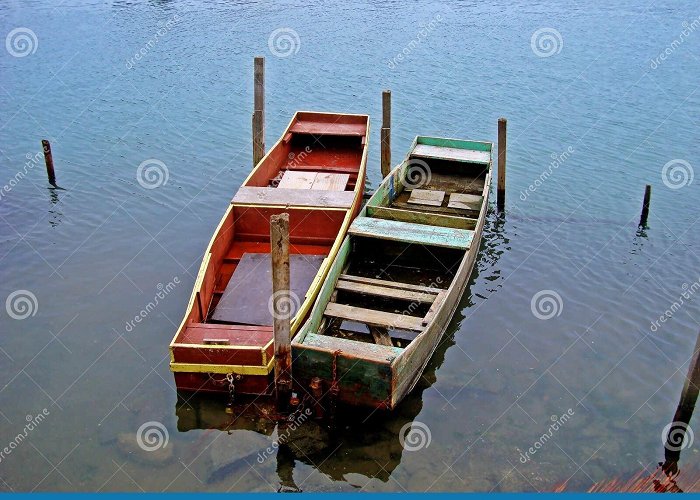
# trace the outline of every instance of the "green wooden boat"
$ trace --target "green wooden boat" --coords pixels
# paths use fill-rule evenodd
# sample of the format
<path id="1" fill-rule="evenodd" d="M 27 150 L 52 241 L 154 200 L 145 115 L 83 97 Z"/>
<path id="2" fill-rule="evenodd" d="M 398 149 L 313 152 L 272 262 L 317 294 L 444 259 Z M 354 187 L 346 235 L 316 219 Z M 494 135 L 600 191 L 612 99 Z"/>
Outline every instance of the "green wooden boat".
<path id="1" fill-rule="evenodd" d="M 465 289 L 476 259 L 486 214 L 491 179 L 492 143 L 418 136 L 405 159 L 386 177 L 352 224 L 334 261 L 309 318 L 292 342 L 293 376 L 297 386 L 334 407 L 337 402 L 359 406 L 393 409 L 415 385 L 440 341 Z"/>

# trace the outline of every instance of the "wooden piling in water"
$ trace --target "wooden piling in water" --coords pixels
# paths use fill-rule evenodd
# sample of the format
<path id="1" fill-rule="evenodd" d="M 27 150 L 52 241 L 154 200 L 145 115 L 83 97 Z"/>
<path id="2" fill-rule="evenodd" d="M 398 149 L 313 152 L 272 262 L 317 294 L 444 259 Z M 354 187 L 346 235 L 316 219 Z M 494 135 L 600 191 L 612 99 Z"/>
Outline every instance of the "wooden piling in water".
<path id="1" fill-rule="evenodd" d="M 498 119 L 498 174 L 497 197 L 497 207 L 499 211 L 503 211 L 505 204 L 506 178 L 506 155 L 507 147 L 506 143 L 507 127 L 507 119 L 502 117 Z"/>
<path id="2" fill-rule="evenodd" d="M 253 166 L 255 167 L 265 155 L 265 137 L 264 133 L 265 125 L 264 100 L 264 57 L 259 56 L 254 58 L 254 109 L 252 117 L 253 156 Z"/>
<path id="3" fill-rule="evenodd" d="M 54 167 L 50 143 L 48 140 L 42 140 L 42 146 L 45 159 L 48 181 L 52 186 L 57 187 Z"/>
<path id="4" fill-rule="evenodd" d="M 391 169 L 391 90 L 384 90 L 382 97 L 382 114 L 381 143 L 381 169 L 382 177 L 386 177 L 389 173 Z"/>
<path id="5" fill-rule="evenodd" d="M 282 410 L 286 409 L 290 399 L 292 386 L 290 321 L 293 313 L 290 291 L 289 231 L 289 216 L 286 212 L 279 215 L 273 215 L 270 219 L 270 231 L 273 293 L 272 297 L 274 353 L 275 358 L 274 367 L 274 377 L 278 407 Z"/>
<path id="6" fill-rule="evenodd" d="M 644 197 L 642 210 L 639 225 L 642 227 L 647 227 L 647 222 L 649 213 L 651 193 L 651 185 L 646 185 Z"/>

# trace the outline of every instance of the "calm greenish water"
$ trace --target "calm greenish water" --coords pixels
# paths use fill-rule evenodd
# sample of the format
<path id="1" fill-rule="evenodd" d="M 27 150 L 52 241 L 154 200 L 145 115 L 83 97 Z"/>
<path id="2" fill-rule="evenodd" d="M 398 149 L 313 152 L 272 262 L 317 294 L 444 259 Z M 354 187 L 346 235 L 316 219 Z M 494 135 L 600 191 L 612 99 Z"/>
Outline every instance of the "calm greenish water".
<path id="1" fill-rule="evenodd" d="M 22 290 L 30 310 L 0 309 L 0 451 L 0 490 L 273 490 L 297 487 L 305 491 L 491 491 L 549 490 L 564 480 L 576 491 L 615 476 L 632 474 L 663 459 L 662 431 L 673 417 L 699 327 L 700 233 L 698 219 L 700 152 L 700 7 L 693 1 L 422 2 L 327 3 L 320 7 L 299 2 L 77 1 L 8 0 L 0 8 L 0 142 L 0 248 L 0 299 L 20 307 Z M 508 117 L 508 196 L 506 217 L 490 216 L 471 285 L 419 387 L 393 415 L 342 419 L 335 433 L 308 422 L 285 438 L 287 445 L 265 454 L 265 449 L 288 431 L 262 419 L 240 419 L 232 433 L 216 430 L 225 419 L 220 401 L 194 400 L 179 406 L 168 364 L 168 343 L 183 314 L 203 251 L 230 198 L 251 168 L 252 56 L 266 55 L 267 142 L 272 145 L 296 109 L 372 114 L 368 189 L 379 182 L 379 135 L 382 89 L 393 92 L 393 156 L 400 159 L 416 134 L 495 140 L 497 118 Z M 138 165 L 155 158 L 167 167 L 167 183 L 147 190 L 137 181 Z M 160 422 L 168 446 L 149 453 L 137 446 L 135 435 L 147 422 Z M 40 152 L 40 139 L 51 139 L 61 192 L 48 190 Z M 654 186 L 649 228 L 639 232 L 637 225 L 645 183 Z M 127 325 L 166 284 L 180 281 L 138 325 Z M 683 450 L 680 469 L 699 469 L 698 444 Z M 415 441 L 400 442 L 412 422 Z M 653 326 L 667 310 L 671 318 Z"/>

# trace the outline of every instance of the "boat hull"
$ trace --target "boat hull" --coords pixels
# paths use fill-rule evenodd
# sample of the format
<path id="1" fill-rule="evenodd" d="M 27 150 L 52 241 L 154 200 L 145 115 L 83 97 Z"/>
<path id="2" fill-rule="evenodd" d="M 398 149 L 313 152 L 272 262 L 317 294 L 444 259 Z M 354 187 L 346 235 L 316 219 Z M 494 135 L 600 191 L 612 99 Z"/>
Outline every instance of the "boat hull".
<path id="1" fill-rule="evenodd" d="M 397 194 L 397 180 L 406 175 L 405 167 L 410 155 L 386 177 L 355 223 L 338 254 L 310 317 L 300 334 L 292 343 L 294 378 L 300 389 L 308 391 L 310 385 L 321 385 L 324 402 L 332 404 L 336 403 L 390 410 L 394 409 L 416 385 L 444 335 L 469 282 L 477 258 L 486 217 L 491 180 L 491 143 L 443 140 L 448 143 L 468 143 L 485 149 L 472 153 L 484 166 L 480 195 L 470 195 L 479 199 L 478 216 L 471 219 L 457 216 L 458 211 L 443 208 L 445 213 L 425 209 L 416 211 L 394 208 L 402 203 Z M 419 285 L 406 276 L 404 280 L 395 275 L 387 280 L 377 279 L 387 270 L 382 268 L 364 268 L 356 263 L 352 276 L 353 259 L 364 253 L 357 248 L 365 241 L 365 253 L 384 240 L 406 245 L 395 250 L 399 256 L 409 247 L 430 247 L 427 253 L 432 256 L 436 249 L 448 249 L 452 256 L 461 255 L 455 262 L 455 270 L 448 287 Z M 367 297 L 377 297 L 404 300 L 403 304 L 410 303 L 400 314 L 375 304 Z M 354 336 L 338 324 L 340 320 L 366 324 L 374 338 Z M 412 330 L 416 332 L 405 346 L 387 332 L 396 330 Z M 414 304 L 421 301 L 432 304 L 426 313 Z M 360 293 L 366 303 L 347 295 L 347 291 Z M 408 228 L 411 234 L 395 234 L 394 228 Z M 427 262 L 419 259 L 413 262 L 418 269 Z M 419 278 L 421 283 L 430 279 L 427 273 Z M 378 328 L 384 328 L 384 336 L 375 333 Z M 458 248 L 466 248 L 460 255 Z M 390 256 L 385 262 L 394 262 Z"/>
<path id="2" fill-rule="evenodd" d="M 296 292 L 295 314 L 290 329 L 293 337 L 304 322 L 350 224 L 360 211 L 364 191 L 369 118 L 365 116 L 300 112 L 296 115 L 279 140 L 246 179 L 222 218 L 207 248 L 184 319 L 170 345 L 171 368 L 178 390 L 188 392 L 230 392 L 229 378 L 233 383 L 237 394 L 268 394 L 271 390 L 274 348 L 271 322 L 267 320 L 270 299 L 261 285 L 269 271 L 269 265 L 258 264 L 248 280 L 241 278 L 243 264 L 270 258 L 269 221 L 271 216 L 286 213 L 290 216 L 290 258 L 300 257 L 301 261 L 313 261 L 317 267 L 304 275 L 309 284 Z M 275 176 L 283 181 L 288 177 L 295 182 L 303 181 L 310 169 L 314 176 L 323 174 L 324 187 L 301 189 L 296 185 L 277 187 Z M 315 145 L 314 138 L 325 133 L 324 146 L 316 152 L 297 139 L 308 137 L 307 142 Z M 228 293 L 238 293 L 235 297 L 224 303 Z M 329 186 L 340 179 L 340 190 Z"/>

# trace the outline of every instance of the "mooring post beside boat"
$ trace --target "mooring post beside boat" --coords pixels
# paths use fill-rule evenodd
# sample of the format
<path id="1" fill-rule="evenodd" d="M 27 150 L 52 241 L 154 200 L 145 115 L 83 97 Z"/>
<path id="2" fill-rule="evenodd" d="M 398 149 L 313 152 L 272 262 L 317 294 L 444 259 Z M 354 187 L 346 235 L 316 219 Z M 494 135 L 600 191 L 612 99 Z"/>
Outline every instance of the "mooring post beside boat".
<path id="1" fill-rule="evenodd" d="M 289 230 L 289 213 L 270 216 L 270 232 L 272 275 L 272 293 L 270 305 L 272 309 L 273 323 L 274 357 L 274 377 L 278 409 L 283 410 L 287 408 L 290 400 L 292 384 L 291 369 L 291 345 L 290 324 L 293 313 L 292 300 L 290 289 Z"/>
<path id="2" fill-rule="evenodd" d="M 264 130 L 265 126 L 264 99 L 264 57 L 255 57 L 254 62 L 254 109 L 252 117 L 253 160 L 253 167 L 255 167 L 265 155 L 265 145 Z"/>
<path id="3" fill-rule="evenodd" d="M 650 205 L 651 193 L 651 185 L 646 185 L 644 197 L 643 201 L 643 205 L 639 224 L 642 228 L 646 228 L 648 219 Z"/>
<path id="4" fill-rule="evenodd" d="M 53 187 L 57 187 L 54 167 L 50 143 L 49 141 L 44 139 L 42 142 L 42 147 L 45 159 L 45 163 L 47 172 L 48 181 Z"/>
<path id="5" fill-rule="evenodd" d="M 506 143 L 507 129 L 507 119 L 502 117 L 498 121 L 498 174 L 497 197 L 497 207 L 499 211 L 503 211 L 505 204 L 506 178 L 506 153 L 507 147 Z"/>
<path id="6" fill-rule="evenodd" d="M 391 90 L 384 90 L 382 98 L 382 113 L 383 119 L 381 131 L 381 172 L 383 178 L 387 176 L 391 169 Z"/>

